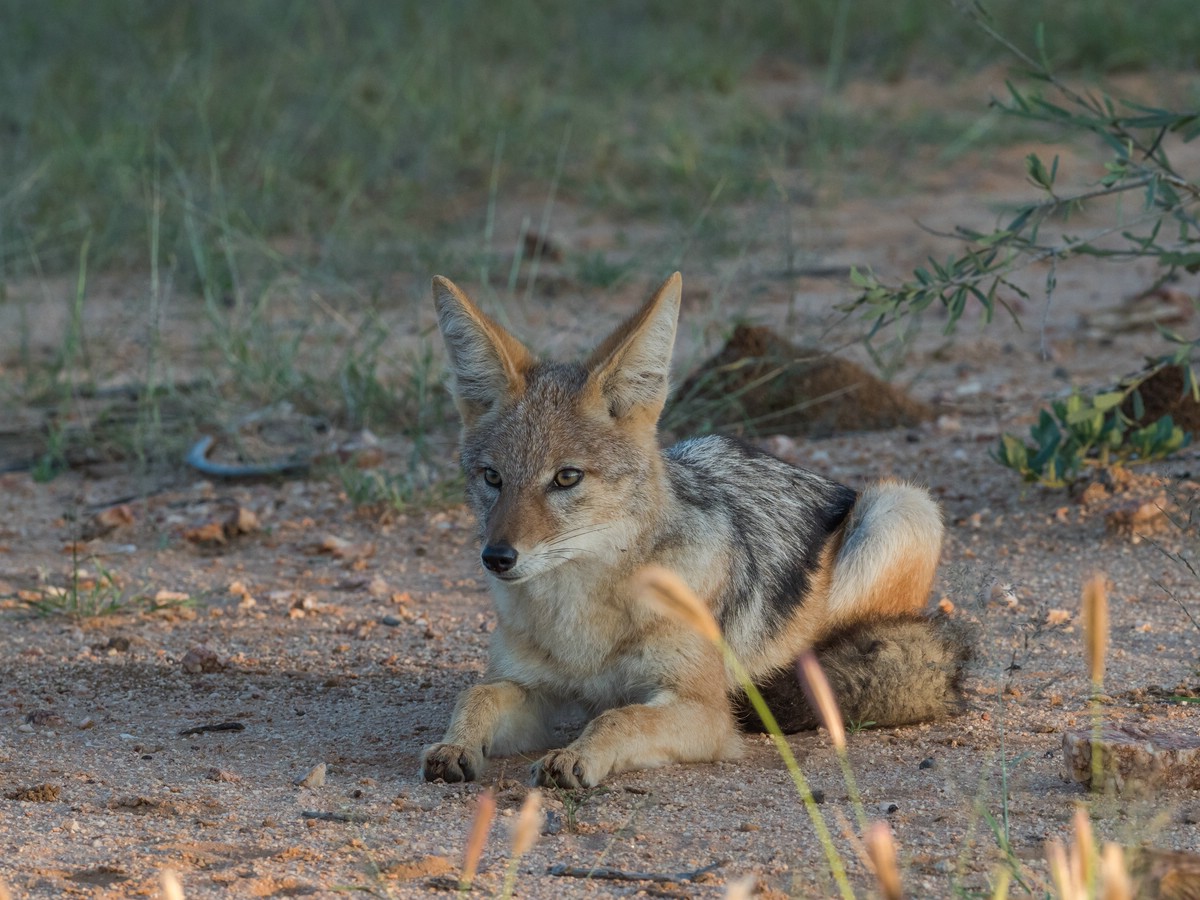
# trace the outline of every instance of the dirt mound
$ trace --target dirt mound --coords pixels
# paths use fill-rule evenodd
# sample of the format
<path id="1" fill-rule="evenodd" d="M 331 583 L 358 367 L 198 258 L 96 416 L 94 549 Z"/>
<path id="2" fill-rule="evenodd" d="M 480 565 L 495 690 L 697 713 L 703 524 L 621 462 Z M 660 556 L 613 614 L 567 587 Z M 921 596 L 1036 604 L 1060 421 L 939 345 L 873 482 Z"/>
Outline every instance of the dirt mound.
<path id="1" fill-rule="evenodd" d="M 739 325 L 721 351 L 704 363 L 683 382 L 666 415 L 666 427 L 678 433 L 716 430 L 741 434 L 778 433 L 796 436 L 823 437 L 837 433 L 869 431 L 914 425 L 932 418 L 934 410 L 854 363 L 820 351 L 797 347 L 763 326 Z"/>
<path id="2" fill-rule="evenodd" d="M 1132 395 L 1122 404 L 1122 412 L 1141 425 L 1148 425 L 1169 414 L 1176 425 L 1186 432 L 1200 435 L 1200 405 L 1193 397 L 1187 382 L 1184 367 L 1177 365 L 1169 365 L 1160 369 L 1142 382 L 1138 389 L 1145 413 L 1140 417 L 1136 417 Z"/>

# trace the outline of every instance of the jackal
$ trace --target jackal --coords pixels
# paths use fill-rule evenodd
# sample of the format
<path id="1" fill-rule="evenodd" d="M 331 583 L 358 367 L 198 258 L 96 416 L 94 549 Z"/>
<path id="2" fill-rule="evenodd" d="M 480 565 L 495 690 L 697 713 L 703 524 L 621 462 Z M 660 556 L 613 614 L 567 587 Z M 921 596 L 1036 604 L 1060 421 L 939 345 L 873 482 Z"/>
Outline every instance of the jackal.
<path id="1" fill-rule="evenodd" d="M 498 620 L 483 681 L 460 695 L 445 737 L 423 753 L 424 778 L 457 781 L 480 778 L 487 757 L 552 748 L 532 767 L 535 782 L 571 788 L 592 786 L 614 773 L 672 763 L 720 760 L 737 755 L 740 746 L 739 689 L 714 645 L 645 604 L 631 584 L 635 573 L 651 563 L 675 571 L 711 609 L 729 646 L 777 705 L 786 730 L 815 726 L 791 671 L 799 652 L 815 647 L 847 719 L 894 726 L 946 715 L 957 708 L 967 642 L 956 627 L 925 614 L 944 531 L 938 505 L 923 488 L 889 480 L 857 491 L 730 438 L 709 435 L 660 449 L 656 427 L 665 402 L 682 285 L 678 272 L 580 364 L 540 361 L 447 279 L 434 278 L 433 292 L 451 371 L 451 389 L 462 420 L 461 453 L 467 497 L 479 521 L 482 563 L 492 590 Z M 576 741 L 553 750 L 552 726 L 568 708 L 582 708 L 591 719 Z"/>

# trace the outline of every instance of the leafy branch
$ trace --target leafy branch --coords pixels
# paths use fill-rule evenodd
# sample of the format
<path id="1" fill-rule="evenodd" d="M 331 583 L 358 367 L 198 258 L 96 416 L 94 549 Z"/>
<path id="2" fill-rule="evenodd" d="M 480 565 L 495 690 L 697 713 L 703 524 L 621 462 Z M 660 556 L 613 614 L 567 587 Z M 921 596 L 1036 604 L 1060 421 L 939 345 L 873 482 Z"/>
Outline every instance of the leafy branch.
<path id="1" fill-rule="evenodd" d="M 1037 34 L 1038 59 L 1031 56 L 994 30 L 980 6 L 968 11 L 982 29 L 1011 52 L 1026 69 L 1024 75 L 1048 89 L 1044 93 L 1024 91 L 1008 80 L 1008 98 L 992 100 L 1005 114 L 1058 127 L 1065 132 L 1094 134 L 1113 152 L 1104 176 L 1087 189 L 1062 193 L 1058 190 L 1059 162 L 1056 156 L 1048 165 L 1035 153 L 1026 158 L 1027 177 L 1046 195 L 1044 199 L 1023 205 L 1007 223 L 988 233 L 959 226 L 951 236 L 964 242 L 959 252 L 943 262 L 930 258 L 927 266 L 916 268 L 911 279 L 898 284 L 882 282 L 872 272 L 852 271 L 852 281 L 861 292 L 848 308 L 873 322 L 868 342 L 881 330 L 901 318 L 940 303 L 947 313 L 946 333 L 952 332 L 971 301 L 979 303 L 989 323 L 999 306 L 1018 319 L 1005 293 L 1028 299 L 1028 294 L 1011 276 L 1037 262 L 1052 261 L 1045 288 L 1048 296 L 1054 291 L 1056 263 L 1072 257 L 1153 258 L 1166 268 L 1160 280 L 1168 280 L 1177 270 L 1200 271 L 1200 222 L 1194 212 L 1200 197 L 1200 184 L 1179 173 L 1168 156 L 1167 135 L 1175 135 L 1185 143 L 1200 136 L 1200 111 L 1178 112 L 1075 89 L 1051 72 L 1040 28 Z M 1130 221 L 1082 235 L 1059 234 L 1045 240 L 1042 226 L 1085 204 L 1133 191 L 1142 193 L 1142 214 Z M 1164 225 L 1174 225 L 1172 238 L 1164 238 Z"/>
<path id="2" fill-rule="evenodd" d="M 987 34 L 1013 54 L 1038 89 L 1026 91 L 1007 80 L 1007 97 L 991 101 L 1004 113 L 1073 134 L 1095 135 L 1111 153 L 1103 176 L 1083 189 L 1060 190 L 1058 156 L 1048 163 L 1033 152 L 1025 160 L 1027 178 L 1044 196 L 1019 208 L 1009 221 L 989 232 L 960 227 L 945 235 L 961 242 L 959 250 L 943 262 L 931 258 L 907 280 L 897 284 L 883 282 L 870 271 L 852 270 L 851 280 L 861 293 L 846 308 L 873 323 L 865 340 L 869 351 L 880 332 L 902 319 L 939 304 L 947 314 L 945 333 L 952 333 L 970 304 L 978 303 L 988 324 L 1000 307 L 1020 323 L 1009 297 L 1030 298 L 1015 274 L 1037 263 L 1049 263 L 1045 279 L 1046 304 L 1054 294 L 1059 263 L 1082 256 L 1119 260 L 1152 258 L 1161 268 L 1156 288 L 1181 271 L 1200 272 L 1200 222 L 1196 215 L 1200 183 L 1178 171 L 1167 153 L 1175 139 L 1186 143 L 1200 136 L 1200 112 L 1159 108 L 1072 87 L 1051 71 L 1040 26 L 1036 34 L 1037 57 L 1031 56 L 995 30 L 977 2 L 966 11 Z M 1147 416 L 1140 388 L 1147 380 L 1171 365 L 1183 372 L 1184 392 L 1200 403 L 1200 393 L 1191 361 L 1200 341 L 1159 329 L 1176 348 L 1112 389 L 1090 396 L 1075 392 L 1042 410 L 1027 440 L 1005 433 L 991 453 L 994 458 L 1029 481 L 1056 488 L 1071 484 L 1086 467 L 1132 464 L 1160 459 L 1187 445 L 1191 437 L 1167 415 Z M 1139 213 L 1078 236 L 1050 226 L 1085 205 L 1133 192 L 1142 196 Z"/>

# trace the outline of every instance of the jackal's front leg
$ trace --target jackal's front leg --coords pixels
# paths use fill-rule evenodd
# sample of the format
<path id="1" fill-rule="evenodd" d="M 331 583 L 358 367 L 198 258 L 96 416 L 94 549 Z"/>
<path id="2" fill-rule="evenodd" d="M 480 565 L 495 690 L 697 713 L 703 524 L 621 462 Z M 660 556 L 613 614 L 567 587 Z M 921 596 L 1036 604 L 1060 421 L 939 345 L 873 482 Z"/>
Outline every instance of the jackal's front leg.
<path id="1" fill-rule="evenodd" d="M 545 746 L 546 724 L 546 698 L 511 681 L 498 681 L 473 686 L 460 694 L 443 742 L 428 747 L 422 755 L 422 771 L 425 779 L 431 781 L 441 779 L 447 782 L 473 781 L 483 773 L 485 759 L 492 753 L 505 753 Z"/>
<path id="2" fill-rule="evenodd" d="M 532 767 L 535 783 L 573 789 L 593 786 L 612 774 L 674 763 L 711 761 L 738 756 L 741 744 L 730 708 L 723 694 L 718 698 L 683 698 L 665 694 L 648 704 L 637 704 L 608 710 L 589 723 L 578 739 L 565 748 L 548 753 Z"/>

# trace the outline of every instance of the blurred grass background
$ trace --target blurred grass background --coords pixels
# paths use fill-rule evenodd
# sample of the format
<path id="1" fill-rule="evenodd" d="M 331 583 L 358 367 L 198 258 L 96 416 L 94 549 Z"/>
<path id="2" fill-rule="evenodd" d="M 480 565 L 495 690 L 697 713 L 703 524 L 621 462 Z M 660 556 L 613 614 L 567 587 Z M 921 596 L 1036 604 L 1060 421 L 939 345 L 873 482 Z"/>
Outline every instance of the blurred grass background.
<path id="1" fill-rule="evenodd" d="M 998 59 L 1003 52 L 950 3 L 936 0 L 808 0 L 804 2 L 585 2 L 310 2 L 190 3 L 119 0 L 31 3 L 3 0 L 0 16 L 0 254 L 5 274 L 72 269 L 86 235 L 93 268 L 145 267 L 152 227 L 158 227 L 161 248 L 189 261 L 184 206 L 191 208 L 201 242 L 211 248 L 228 228 L 250 238 L 298 237 L 315 263 L 349 276 L 381 266 L 421 267 L 443 232 L 484 196 L 498 166 L 507 190 L 549 182 L 565 140 L 562 190 L 613 215 L 693 216 L 721 181 L 726 200 L 767 190 L 764 164 L 803 156 L 818 124 L 808 115 L 774 121 L 744 95 L 748 80 L 771 63 L 792 63 L 833 88 L 851 76 L 894 80 L 915 72 L 951 76 Z M 1023 1 L 992 4 L 995 27 L 1027 47 L 1043 22 L 1050 56 L 1057 68 L 1101 71 L 1144 66 L 1193 67 L 1200 57 L 1200 22 L 1193 0 L 1157 0 L 1144 4 L 1099 0 Z"/>
<path id="2" fill-rule="evenodd" d="M 642 220 L 675 232 L 674 247 L 640 247 L 633 263 L 590 253 L 572 261 L 579 282 L 602 288 L 631 273 L 651 281 L 709 224 L 708 255 L 735 253 L 720 213 L 732 204 L 790 197 L 779 171 L 851 174 L 922 145 L 951 146 L 975 129 L 985 112 L 863 110 L 839 101 L 839 88 L 853 80 L 899 82 L 915 74 L 951 80 L 1002 60 L 1006 52 L 949 0 L 816 0 L 780 2 L 596 0 L 396 2 L 225 2 L 0 0 L 0 317 L 11 287 L 61 277 L 39 302 L 63 307 L 57 348 L 39 355 L 31 337 L 37 315 L 27 289 L 0 332 L 0 399 L 44 409 L 46 473 L 60 468 L 68 431 L 94 439 L 103 419 L 78 402 L 122 365 L 141 391 L 130 432 L 102 442 L 143 460 L 160 452 L 178 458 L 161 398 L 180 399 L 177 348 L 160 333 L 189 303 L 201 314 L 181 319 L 204 359 L 205 390 L 190 386 L 181 435 L 228 418 L 222 402 L 253 406 L 284 399 L 349 426 L 387 427 L 401 421 L 414 439 L 447 420 L 433 335 L 401 354 L 390 340 L 413 295 L 394 296 L 396 280 L 422 286 L 433 271 L 506 276 L 513 248 L 491 245 L 496 199 L 536 210 L 558 198 L 619 225 Z M 1142 68 L 1194 69 L 1200 62 L 1200 21 L 1194 1 L 1012 0 L 988 10 L 995 28 L 1028 49 L 1040 24 L 1049 60 L 1059 70 L 1099 74 Z M 122 278 L 137 341 L 101 365 L 89 328 L 89 283 L 99 272 Z M 814 102 L 783 115 L 761 102 L 762 86 L 801 80 Z M 991 122 L 985 139 L 1004 140 Z M 866 171 L 868 190 L 884 180 Z"/>

